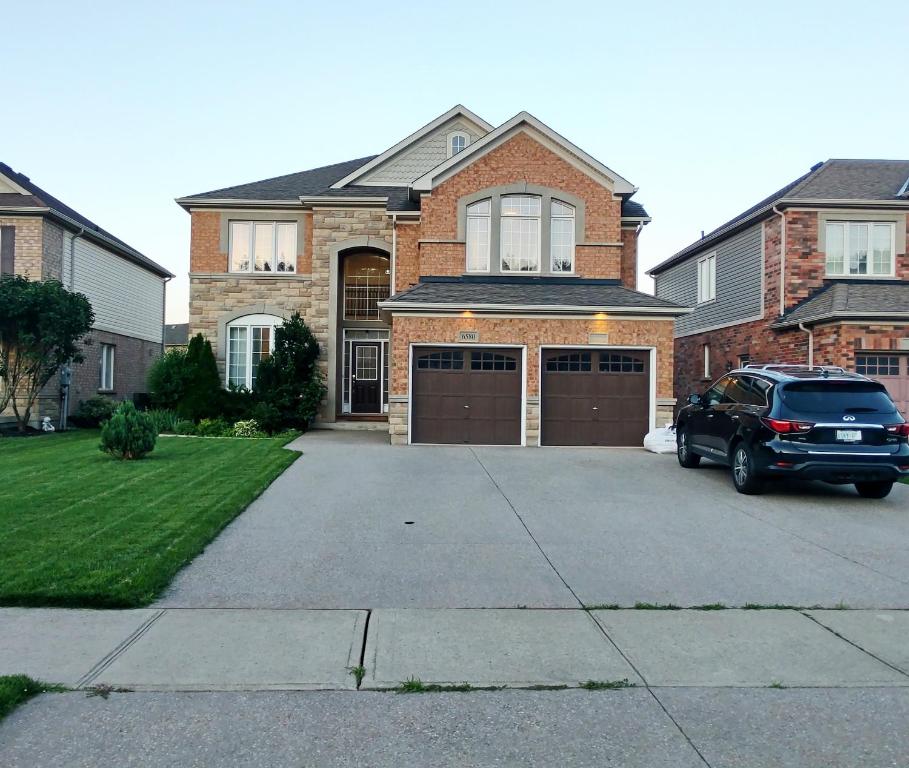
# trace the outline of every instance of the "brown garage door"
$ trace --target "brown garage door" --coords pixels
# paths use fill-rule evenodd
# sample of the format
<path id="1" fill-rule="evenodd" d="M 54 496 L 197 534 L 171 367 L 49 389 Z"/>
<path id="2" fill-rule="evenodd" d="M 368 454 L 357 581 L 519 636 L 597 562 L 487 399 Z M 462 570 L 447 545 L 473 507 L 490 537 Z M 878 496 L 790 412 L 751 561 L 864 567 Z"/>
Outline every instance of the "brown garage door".
<path id="1" fill-rule="evenodd" d="M 587 349 L 567 350 L 542 350 L 541 407 L 541 444 L 548 445 L 640 446 L 649 427 L 649 352 L 636 350 L 593 350 Z"/>
<path id="2" fill-rule="evenodd" d="M 869 352 L 856 354 L 855 371 L 876 380 L 884 384 L 897 407 L 905 417 L 909 419 L 909 355 L 901 355 L 888 352 Z"/>
<path id="3" fill-rule="evenodd" d="M 413 354 L 412 387 L 412 442 L 494 445 L 521 444 L 522 371 L 520 350 L 496 348 L 447 348 L 415 347 Z"/>

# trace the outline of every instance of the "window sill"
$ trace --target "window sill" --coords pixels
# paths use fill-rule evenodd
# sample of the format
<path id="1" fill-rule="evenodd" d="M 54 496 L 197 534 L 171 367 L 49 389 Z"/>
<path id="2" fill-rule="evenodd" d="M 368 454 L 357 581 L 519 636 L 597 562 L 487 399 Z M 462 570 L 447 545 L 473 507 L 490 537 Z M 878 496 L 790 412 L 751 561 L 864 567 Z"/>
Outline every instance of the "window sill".
<path id="1" fill-rule="evenodd" d="M 100 395 L 111 395 L 116 394 L 116 390 L 114 389 L 99 389 L 95 392 Z"/>
<path id="2" fill-rule="evenodd" d="M 289 272 L 281 273 L 231 272 L 189 272 L 190 279 L 197 278 L 213 278 L 224 279 L 229 278 L 250 279 L 257 280 L 261 279 L 268 280 L 280 279 L 289 280 L 304 280 L 309 281 L 312 279 L 312 275 L 308 273 L 293 273 Z"/>
<path id="3" fill-rule="evenodd" d="M 888 275 L 834 275 L 826 274 L 824 278 L 826 280 L 834 280 L 838 281 L 843 280 L 854 280 L 865 281 L 869 280 L 888 281 L 900 280 L 894 274 Z"/>

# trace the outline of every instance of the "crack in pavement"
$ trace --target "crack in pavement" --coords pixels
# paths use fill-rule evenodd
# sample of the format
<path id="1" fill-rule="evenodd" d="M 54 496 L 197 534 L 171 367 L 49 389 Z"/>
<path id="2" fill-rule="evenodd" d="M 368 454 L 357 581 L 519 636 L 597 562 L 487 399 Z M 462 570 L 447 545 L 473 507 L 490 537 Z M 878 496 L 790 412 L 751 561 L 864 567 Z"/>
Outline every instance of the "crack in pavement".
<path id="1" fill-rule="evenodd" d="M 909 677 L 909 672 L 898 667 L 841 634 L 804 610 L 797 611 L 825 630 L 829 632 L 839 639 L 845 642 L 879 662 L 883 664 L 904 676 Z"/>

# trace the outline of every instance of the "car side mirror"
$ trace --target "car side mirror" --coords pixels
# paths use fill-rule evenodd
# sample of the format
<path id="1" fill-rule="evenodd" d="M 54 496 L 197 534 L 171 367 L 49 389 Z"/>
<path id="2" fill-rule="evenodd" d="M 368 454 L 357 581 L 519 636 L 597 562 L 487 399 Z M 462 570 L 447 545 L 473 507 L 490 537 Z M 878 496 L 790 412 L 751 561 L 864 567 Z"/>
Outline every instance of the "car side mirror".
<path id="1" fill-rule="evenodd" d="M 702 403 L 702 399 L 700 395 L 695 393 L 691 393 L 687 398 L 687 402 L 692 405 L 699 405 Z"/>

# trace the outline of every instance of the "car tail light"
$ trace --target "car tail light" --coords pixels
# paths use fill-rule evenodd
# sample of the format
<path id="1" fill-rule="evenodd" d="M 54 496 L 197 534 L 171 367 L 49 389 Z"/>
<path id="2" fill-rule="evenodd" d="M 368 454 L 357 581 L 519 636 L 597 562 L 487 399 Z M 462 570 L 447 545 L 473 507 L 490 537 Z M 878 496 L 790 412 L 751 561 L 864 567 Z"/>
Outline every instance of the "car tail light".
<path id="1" fill-rule="evenodd" d="M 888 425 L 885 428 L 888 433 L 903 437 L 909 438 L 909 423 L 902 423 L 904 424 Z"/>
<path id="2" fill-rule="evenodd" d="M 764 417 L 761 420 L 765 425 L 775 432 L 779 434 L 804 433 L 809 431 L 814 427 L 814 423 L 783 420 Z"/>

